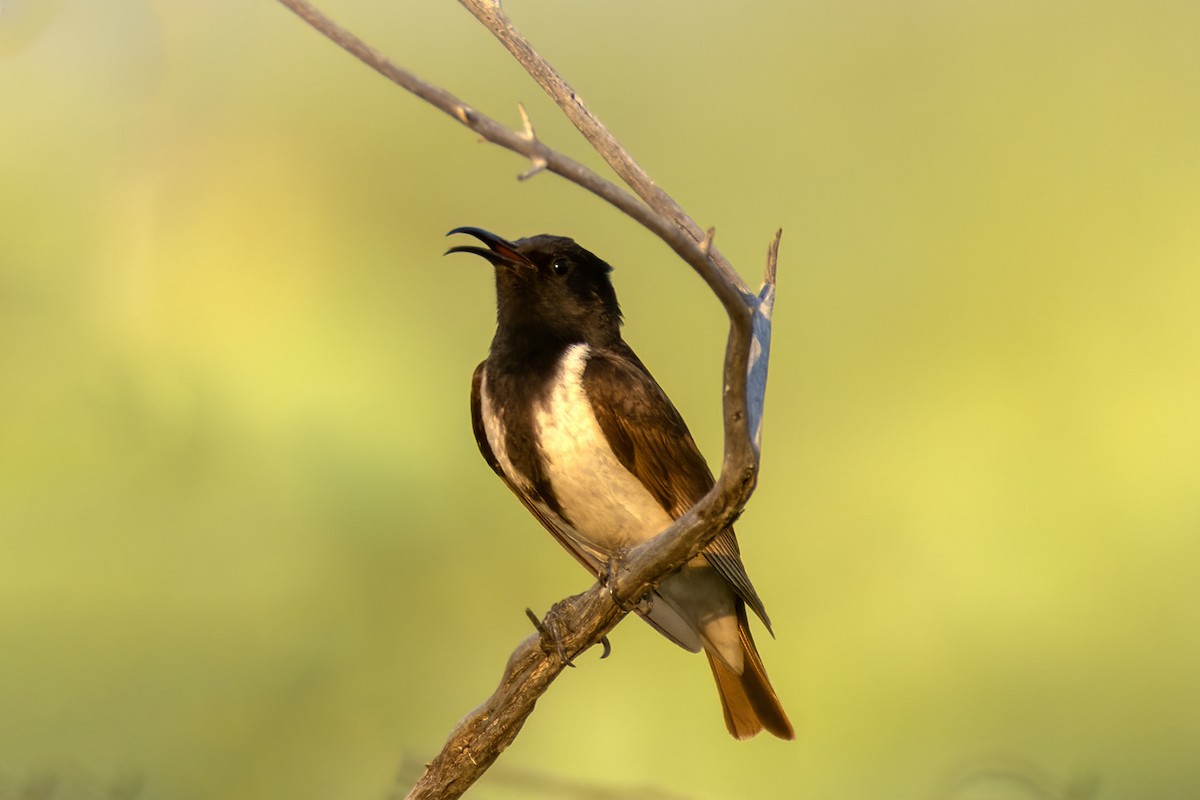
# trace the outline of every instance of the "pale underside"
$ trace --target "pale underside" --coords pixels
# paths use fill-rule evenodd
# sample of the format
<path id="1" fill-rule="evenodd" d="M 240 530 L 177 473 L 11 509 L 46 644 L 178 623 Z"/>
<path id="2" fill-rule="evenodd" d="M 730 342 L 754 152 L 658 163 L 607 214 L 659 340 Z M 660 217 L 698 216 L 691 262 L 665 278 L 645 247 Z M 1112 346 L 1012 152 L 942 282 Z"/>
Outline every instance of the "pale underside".
<path id="1" fill-rule="evenodd" d="M 673 518 L 612 452 L 587 398 L 583 376 L 591 350 L 586 344 L 576 344 L 567 350 L 551 389 L 534 409 L 533 428 L 545 470 L 562 515 L 534 498 L 535 511 L 559 541 L 598 574 L 603 574 L 609 555 L 651 539 L 671 524 Z M 740 675 L 743 669 L 743 650 L 738 630 L 734 590 L 703 556 L 697 556 L 684 569 L 661 582 L 645 618 L 670 639 L 694 652 L 703 647 Z M 517 471 L 506 452 L 506 431 L 495 413 L 485 374 L 480 389 L 480 410 L 488 443 L 507 479 L 529 498 L 533 487 L 528 477 Z"/>

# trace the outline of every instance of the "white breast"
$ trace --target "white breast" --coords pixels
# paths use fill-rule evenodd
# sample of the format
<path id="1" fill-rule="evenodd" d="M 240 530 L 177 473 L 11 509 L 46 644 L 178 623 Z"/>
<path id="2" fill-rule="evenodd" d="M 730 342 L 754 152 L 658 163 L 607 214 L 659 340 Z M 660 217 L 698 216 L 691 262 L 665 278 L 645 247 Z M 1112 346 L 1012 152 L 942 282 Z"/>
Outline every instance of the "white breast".
<path id="1" fill-rule="evenodd" d="M 670 525 L 671 518 L 640 481 L 623 467 L 609 446 L 591 408 L 582 383 L 582 376 L 591 351 L 587 345 L 578 344 L 570 347 L 561 362 L 560 370 L 547 397 L 534 411 L 534 427 L 555 496 L 579 536 L 592 546 L 606 552 L 645 541 Z"/>
<path id="2" fill-rule="evenodd" d="M 602 570 L 608 553 L 645 541 L 669 526 L 672 520 L 642 484 L 621 465 L 603 435 L 583 388 L 582 377 L 591 349 L 582 343 L 569 349 L 545 401 L 533 410 L 535 431 L 558 504 L 574 524 L 569 524 L 551 509 L 534 500 L 539 514 L 552 524 L 563 544 L 588 561 L 594 571 Z M 686 590 L 683 578 L 691 569 L 666 579 L 646 618 L 661 632 L 686 649 L 697 652 L 702 644 L 697 610 L 690 607 L 687 592 L 673 591 L 676 583 Z M 528 478 L 515 469 L 506 451 L 506 430 L 495 410 L 488 388 L 485 370 L 480 390 L 480 411 L 487 440 L 501 469 L 512 483 L 528 492 L 532 487 Z"/>

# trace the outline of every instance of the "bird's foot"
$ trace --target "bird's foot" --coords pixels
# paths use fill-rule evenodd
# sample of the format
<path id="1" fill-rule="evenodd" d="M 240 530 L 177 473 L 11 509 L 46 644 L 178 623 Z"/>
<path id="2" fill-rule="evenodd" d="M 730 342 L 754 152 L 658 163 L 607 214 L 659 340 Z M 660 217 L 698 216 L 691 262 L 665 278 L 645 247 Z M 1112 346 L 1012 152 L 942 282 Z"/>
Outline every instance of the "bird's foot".
<path id="1" fill-rule="evenodd" d="M 572 659 L 568 657 L 560 635 L 556 630 L 555 608 L 552 608 L 547 614 L 545 621 L 541 620 L 531 609 L 526 608 L 526 614 L 539 634 L 543 651 L 556 653 L 565 666 L 571 667 L 575 666 Z"/>
<path id="2" fill-rule="evenodd" d="M 640 599 L 631 601 L 622 598 L 617 585 L 617 578 L 619 574 L 624 553 L 619 551 L 609 556 L 599 577 L 602 584 L 608 591 L 615 605 L 624 613 L 637 612 L 643 614 L 649 613 L 651 606 L 651 595 L 647 595 Z"/>
<path id="3" fill-rule="evenodd" d="M 544 652 L 556 654 L 565 666 L 575 667 L 573 659 L 567 655 L 566 648 L 563 643 L 563 638 L 559 632 L 558 612 L 561 604 L 557 604 L 550 609 L 544 620 L 539 619 L 531 609 L 526 608 L 526 614 L 539 634 L 541 645 Z M 605 634 L 598 642 L 602 647 L 601 659 L 605 659 L 611 654 L 612 648 L 609 638 Z"/>

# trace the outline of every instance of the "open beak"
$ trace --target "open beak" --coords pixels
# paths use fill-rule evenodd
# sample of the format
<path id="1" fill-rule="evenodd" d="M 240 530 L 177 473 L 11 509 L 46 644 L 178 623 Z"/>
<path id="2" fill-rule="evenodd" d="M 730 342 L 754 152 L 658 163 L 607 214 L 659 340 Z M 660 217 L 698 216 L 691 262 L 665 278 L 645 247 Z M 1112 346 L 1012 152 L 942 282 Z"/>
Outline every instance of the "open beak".
<path id="1" fill-rule="evenodd" d="M 487 249 L 475 246 L 458 246 L 448 249 L 445 254 L 464 252 L 478 255 L 486 259 L 495 266 L 534 267 L 533 263 L 518 251 L 514 244 L 485 230 L 474 227 L 458 227 L 448 232 L 447 236 L 459 233 L 465 233 L 475 237 L 487 245 Z"/>

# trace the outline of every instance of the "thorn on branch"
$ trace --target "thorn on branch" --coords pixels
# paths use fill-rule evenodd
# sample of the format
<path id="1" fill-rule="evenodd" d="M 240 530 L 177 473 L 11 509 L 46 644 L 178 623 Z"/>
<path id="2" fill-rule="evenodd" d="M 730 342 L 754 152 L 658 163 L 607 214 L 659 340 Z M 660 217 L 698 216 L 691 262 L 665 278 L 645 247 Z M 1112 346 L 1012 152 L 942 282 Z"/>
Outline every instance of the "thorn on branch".
<path id="1" fill-rule="evenodd" d="M 522 120 L 523 128 L 522 137 L 531 142 L 537 141 L 536 136 L 529 114 L 523 104 L 518 102 L 517 107 Z"/>
<path id="2" fill-rule="evenodd" d="M 530 116 L 522 103 L 518 103 L 517 107 L 522 121 L 522 131 L 517 135 L 532 144 L 537 145 L 538 141 Z M 531 156 L 531 167 L 523 173 L 518 176 L 518 180 L 525 181 L 547 168 L 548 164 L 547 159 L 539 155 Z"/>
<path id="3" fill-rule="evenodd" d="M 715 235 L 715 227 L 709 227 L 706 232 L 704 239 L 699 244 L 699 248 L 706 258 L 709 256 Z"/>

